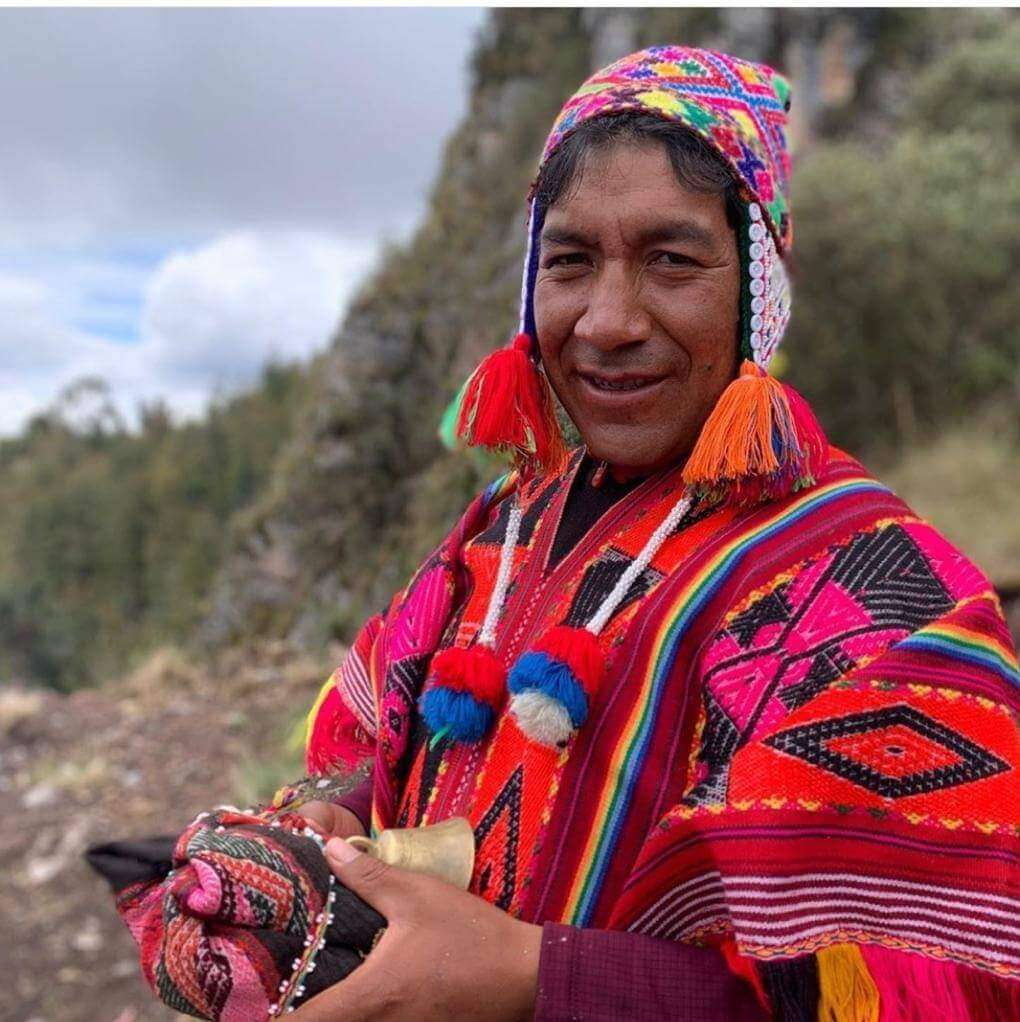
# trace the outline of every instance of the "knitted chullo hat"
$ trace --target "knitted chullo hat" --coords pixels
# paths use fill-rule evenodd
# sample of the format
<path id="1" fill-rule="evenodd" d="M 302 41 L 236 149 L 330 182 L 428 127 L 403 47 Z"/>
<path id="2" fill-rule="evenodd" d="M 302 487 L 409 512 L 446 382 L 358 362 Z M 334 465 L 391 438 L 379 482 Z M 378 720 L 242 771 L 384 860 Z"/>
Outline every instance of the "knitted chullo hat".
<path id="1" fill-rule="evenodd" d="M 791 294 L 784 260 L 793 244 L 789 194 L 790 162 L 785 133 L 790 100 L 789 83 L 771 68 L 714 51 L 680 46 L 659 46 L 627 56 L 591 76 L 563 106 L 545 143 L 539 170 L 577 127 L 595 118 L 636 112 L 651 114 L 682 125 L 710 146 L 732 171 L 739 188 L 741 217 L 738 229 L 741 266 L 741 370 L 705 424 L 686 466 L 685 481 L 718 498 L 745 501 L 779 496 L 811 480 L 827 447 L 812 413 L 798 394 L 769 377 L 766 371 L 790 320 Z M 537 371 L 537 348 L 533 299 L 544 213 L 532 189 L 529 205 L 528 244 L 522 283 L 519 333 L 511 345 L 490 355 L 467 382 L 445 418 L 444 438 L 509 452 L 523 471 L 555 469 L 562 461 L 563 449 L 545 376 Z"/>
<path id="2" fill-rule="evenodd" d="M 590 77 L 562 108 L 545 145 L 539 171 L 578 126 L 600 117 L 643 112 L 680 124 L 710 146 L 732 172 L 739 194 L 738 244 L 741 268 L 740 370 L 709 415 L 683 469 L 684 493 L 584 628 L 557 624 L 517 661 L 508 677 L 495 652 L 495 630 L 505 597 L 520 518 L 518 506 L 511 509 L 496 582 L 482 628 L 471 647 L 442 649 L 434 658 L 421 710 L 432 732 L 466 742 L 480 740 L 509 689 L 511 711 L 525 735 L 546 745 L 562 745 L 584 721 L 606 671 L 606 657 L 597 637 L 635 579 L 698 499 L 747 503 L 782 496 L 813 481 L 829 447 L 813 414 L 799 394 L 766 372 L 789 322 L 791 299 L 785 260 L 793 240 L 789 198 L 790 161 L 784 137 L 791 92 L 785 79 L 770 68 L 713 51 L 665 45 L 627 56 Z M 533 185 L 529 202 L 528 243 L 522 284 L 519 332 L 510 346 L 490 355 L 467 382 L 445 418 L 445 438 L 511 453 L 521 472 L 554 471 L 562 464 L 564 449 L 547 380 L 539 369 L 533 300 L 544 214 Z"/>

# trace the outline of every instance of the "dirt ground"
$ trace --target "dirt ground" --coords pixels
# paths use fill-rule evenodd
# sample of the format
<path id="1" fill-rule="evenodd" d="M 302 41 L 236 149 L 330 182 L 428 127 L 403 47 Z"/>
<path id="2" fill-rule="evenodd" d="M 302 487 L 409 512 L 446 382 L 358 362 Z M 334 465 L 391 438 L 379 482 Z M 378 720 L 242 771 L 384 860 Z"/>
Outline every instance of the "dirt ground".
<path id="1" fill-rule="evenodd" d="M 115 911 L 106 883 L 89 869 L 81 856 L 88 846 L 118 838 L 177 833 L 200 811 L 221 803 L 244 805 L 269 796 L 278 785 L 301 776 L 300 755 L 292 735 L 340 652 L 319 663 L 279 645 L 222 655 L 215 665 L 198 667 L 173 651 L 158 652 L 131 676 L 105 688 L 66 695 L 8 688 L 0 690 L 0 939 L 0 971 L 7 991 L 0 1003 L 0 1020 L 14 1022 L 148 1022 L 184 1018 L 160 1006 L 141 979 L 134 944 Z"/>

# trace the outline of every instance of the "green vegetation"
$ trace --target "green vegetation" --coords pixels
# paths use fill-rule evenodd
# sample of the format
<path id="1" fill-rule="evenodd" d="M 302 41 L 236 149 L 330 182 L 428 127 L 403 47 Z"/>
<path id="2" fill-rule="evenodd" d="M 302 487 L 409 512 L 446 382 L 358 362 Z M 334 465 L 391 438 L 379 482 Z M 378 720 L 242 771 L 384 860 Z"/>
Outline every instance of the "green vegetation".
<path id="1" fill-rule="evenodd" d="M 0 443 L 0 678 L 24 678 L 63 688 L 76 687 L 123 668 L 130 652 L 147 648 L 164 637 L 184 637 L 203 616 L 205 595 L 229 544 L 225 523 L 267 485 L 271 465 L 306 386 L 302 369 L 272 365 L 264 371 L 260 385 L 249 393 L 214 404 L 200 422 L 173 426 L 165 409 L 156 405 L 143 411 L 139 431 L 128 431 L 110 411 L 108 398 L 100 383 L 85 387 L 94 409 L 84 421 L 76 414 L 83 395 L 81 386 L 58 401 L 51 411 L 34 419 L 21 437 Z"/>
<path id="2" fill-rule="evenodd" d="M 973 418 L 980 404 L 1016 402 L 1020 353 L 1020 292 L 1012 279 L 1020 263 L 1020 179 L 1015 168 L 1020 126 L 1016 97 L 1020 91 L 1020 24 L 1014 21 L 1001 36 L 960 44 L 918 77 L 912 98 L 889 144 L 869 147 L 850 140 L 820 145 L 796 169 L 796 259 L 802 268 L 795 294 L 796 308 L 788 341 L 793 377 L 815 401 L 833 437 L 856 452 L 905 454 L 937 429 Z"/>
<path id="3" fill-rule="evenodd" d="M 513 330 L 523 236 L 524 195 L 549 124 L 563 100 L 594 65 L 596 14 L 578 9 L 495 10 L 474 56 L 471 104 L 465 123 L 449 140 L 424 221 L 409 244 L 387 251 L 327 350 L 306 368 L 271 368 L 254 391 L 216 404 L 201 422 L 174 427 L 162 409 L 149 409 L 138 432 L 127 432 L 101 400 L 86 422 L 58 408 L 0 447 L 0 681 L 17 676 L 68 689 L 96 681 L 150 647 L 195 635 L 222 644 L 257 636 L 286 635 L 308 649 L 351 634 L 367 612 L 378 609 L 494 470 L 491 461 L 443 453 L 434 434 L 442 410 L 473 363 Z M 1011 276 L 1020 264 L 1020 179 L 1015 171 L 1020 80 L 1020 22 L 1010 11 L 904 10 L 736 12 L 675 9 L 625 12 L 636 45 L 669 39 L 714 46 L 783 64 L 783 54 L 844 54 L 850 86 L 832 90 L 795 162 L 795 311 L 788 344 L 788 376 L 812 399 L 833 440 L 865 459 L 1004 584 L 1020 580 L 1020 547 L 1014 507 L 1020 451 L 1016 410 L 1020 387 L 1020 292 Z M 740 19 L 764 19 L 750 37 Z"/>

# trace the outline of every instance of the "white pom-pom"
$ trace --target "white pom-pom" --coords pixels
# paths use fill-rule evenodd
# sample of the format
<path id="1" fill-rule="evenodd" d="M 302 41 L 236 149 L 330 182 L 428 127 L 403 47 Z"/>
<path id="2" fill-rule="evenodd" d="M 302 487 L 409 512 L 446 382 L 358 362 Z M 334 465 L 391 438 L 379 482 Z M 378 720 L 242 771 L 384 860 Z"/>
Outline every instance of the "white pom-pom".
<path id="1" fill-rule="evenodd" d="M 530 689 L 513 695 L 510 704 L 510 711 L 522 732 L 533 741 L 549 747 L 559 747 L 570 739 L 574 732 L 574 728 L 567 710 L 561 703 L 542 692 L 534 689 Z"/>

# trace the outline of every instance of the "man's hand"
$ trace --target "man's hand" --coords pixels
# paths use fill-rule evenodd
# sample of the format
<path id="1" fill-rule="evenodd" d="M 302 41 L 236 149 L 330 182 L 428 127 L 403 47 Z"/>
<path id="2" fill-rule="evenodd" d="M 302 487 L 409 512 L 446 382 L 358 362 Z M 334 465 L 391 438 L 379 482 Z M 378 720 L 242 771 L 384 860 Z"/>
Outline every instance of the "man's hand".
<path id="1" fill-rule="evenodd" d="M 332 840 L 326 846 L 326 858 L 337 878 L 387 918 L 388 926 L 377 947 L 349 977 L 318 995 L 292 1015 L 294 1022 L 477 1022 L 522 1022 L 532 1017 L 535 1005 L 542 927 L 521 922 L 481 899 L 434 878 L 392 867 L 361 853 L 344 841 Z"/>
<path id="2" fill-rule="evenodd" d="M 323 801 L 310 801 L 301 806 L 298 811 L 300 815 L 332 837 L 344 838 L 354 836 L 366 836 L 366 831 L 358 817 L 350 810 L 342 806 Z"/>

